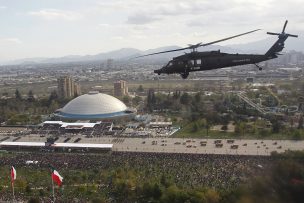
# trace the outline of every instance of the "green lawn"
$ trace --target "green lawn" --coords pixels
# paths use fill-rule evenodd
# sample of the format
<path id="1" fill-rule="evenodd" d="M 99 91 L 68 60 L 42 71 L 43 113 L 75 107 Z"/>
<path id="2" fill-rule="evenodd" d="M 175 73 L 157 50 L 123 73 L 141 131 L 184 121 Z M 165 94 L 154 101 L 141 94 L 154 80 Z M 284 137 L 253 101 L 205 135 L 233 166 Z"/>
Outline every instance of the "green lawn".
<path id="1" fill-rule="evenodd" d="M 300 140 L 304 139 L 304 130 L 300 131 L 300 135 L 296 138 L 293 134 L 289 133 L 271 133 L 269 130 L 269 133 L 263 134 L 263 135 L 257 132 L 258 133 L 251 133 L 237 134 L 233 132 L 218 131 L 210 130 L 209 129 L 208 134 L 207 136 L 207 131 L 205 128 L 201 128 L 196 131 L 193 131 L 191 122 L 190 124 L 184 125 L 179 131 L 175 133 L 172 137 L 179 138 L 211 138 L 218 139 L 216 138 L 227 139 L 231 139 L 229 138 L 238 139 L 278 139 L 276 140 L 285 139 L 296 139 Z"/>
<path id="2" fill-rule="evenodd" d="M 213 131 L 209 130 L 208 135 L 206 129 L 201 129 L 195 132 L 192 132 L 189 128 L 185 127 L 186 128 L 183 128 L 173 135 L 173 137 L 180 138 L 229 138 L 236 137 L 234 133 L 227 132 Z"/>

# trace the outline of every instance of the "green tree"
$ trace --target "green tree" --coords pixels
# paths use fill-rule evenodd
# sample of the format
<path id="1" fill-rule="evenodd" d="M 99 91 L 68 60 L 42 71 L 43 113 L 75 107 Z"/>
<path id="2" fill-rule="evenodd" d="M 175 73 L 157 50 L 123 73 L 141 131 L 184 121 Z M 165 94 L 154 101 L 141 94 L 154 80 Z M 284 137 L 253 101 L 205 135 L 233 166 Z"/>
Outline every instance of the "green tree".
<path id="1" fill-rule="evenodd" d="M 188 94 L 188 93 L 185 92 L 185 94 L 184 92 L 180 98 L 180 103 L 184 105 L 186 105 L 190 103 L 191 98 Z"/>
<path id="2" fill-rule="evenodd" d="M 272 125 L 272 133 L 279 133 L 281 128 L 281 124 L 280 123 L 277 119 L 274 119 L 271 121 Z"/>
<path id="3" fill-rule="evenodd" d="M 262 128 L 264 129 L 260 129 L 258 132 L 260 136 L 264 138 L 270 134 L 269 130 Z"/>
<path id="4" fill-rule="evenodd" d="M 22 100 L 22 97 L 18 89 L 16 89 L 15 94 L 15 98 L 18 100 Z"/>
<path id="5" fill-rule="evenodd" d="M 220 196 L 218 192 L 212 189 L 208 189 L 205 194 L 205 197 L 207 201 L 205 202 L 212 203 L 216 203 L 220 202 Z"/>
<path id="6" fill-rule="evenodd" d="M 181 92 L 177 90 L 173 93 L 173 99 L 177 99 L 180 98 Z"/>
<path id="7" fill-rule="evenodd" d="M 205 123 L 206 131 L 207 137 L 209 134 L 209 130 L 211 126 L 209 121 L 207 119 L 206 121 L 206 125 Z"/>
<path id="8" fill-rule="evenodd" d="M 160 181 L 161 185 L 166 186 L 164 187 L 169 187 L 171 184 L 170 180 L 168 180 L 168 178 L 164 175 L 166 174 L 162 174 L 161 177 Z"/>
<path id="9" fill-rule="evenodd" d="M 154 107 L 156 103 L 156 101 L 155 94 L 153 89 L 149 89 L 147 99 L 147 109 L 148 107 L 149 111 L 153 111 Z"/>
<path id="10" fill-rule="evenodd" d="M 58 99 L 58 95 L 56 91 L 55 90 L 51 92 L 49 98 L 49 103 L 51 103 L 51 101 L 56 100 Z"/>
<path id="11" fill-rule="evenodd" d="M 292 139 L 297 140 L 301 140 L 302 137 L 301 132 L 300 130 L 294 130 L 292 133 Z"/>
<path id="12" fill-rule="evenodd" d="M 28 96 L 27 100 L 31 102 L 33 102 L 35 100 L 33 91 L 31 90 L 29 90 L 28 95 Z"/>
<path id="13" fill-rule="evenodd" d="M 162 191 L 160 187 L 156 182 L 153 187 L 152 195 L 154 199 L 159 200 L 162 195 Z"/>
<path id="14" fill-rule="evenodd" d="M 25 191 L 27 194 L 31 194 L 32 193 L 32 189 L 30 185 L 28 183 L 25 189 Z"/>
<path id="15" fill-rule="evenodd" d="M 92 203 L 105 203 L 107 202 L 103 199 L 99 198 L 95 198 L 90 201 Z"/>
<path id="16" fill-rule="evenodd" d="M 137 87 L 137 92 L 144 92 L 144 89 L 142 85 L 139 85 L 138 89 Z"/>
<path id="17" fill-rule="evenodd" d="M 142 98 L 138 96 L 135 96 L 132 100 L 133 105 L 137 106 L 142 100 Z"/>
<path id="18" fill-rule="evenodd" d="M 197 94 L 196 92 L 194 99 L 196 103 L 199 103 L 201 100 L 201 94 L 199 91 Z"/>
<path id="19" fill-rule="evenodd" d="M 52 112 L 56 111 L 59 107 L 59 105 L 57 101 L 56 100 L 52 100 L 51 104 L 49 106 L 49 111 Z"/>
<path id="20" fill-rule="evenodd" d="M 303 115 L 301 115 L 301 117 L 299 119 L 298 125 L 298 129 L 303 129 Z"/>
<path id="21" fill-rule="evenodd" d="M 128 96 L 124 96 L 122 99 L 123 102 L 128 105 L 130 101 L 130 97 Z"/>
<path id="22" fill-rule="evenodd" d="M 183 190 L 179 189 L 177 186 L 173 185 L 172 185 L 165 191 L 163 196 L 162 197 L 162 202 L 179 203 L 184 203 L 189 199 L 189 195 Z"/>
<path id="23" fill-rule="evenodd" d="M 235 133 L 239 135 L 244 136 L 245 134 L 245 130 L 246 124 L 243 122 L 239 122 L 235 124 Z"/>
<path id="24" fill-rule="evenodd" d="M 199 126 L 197 122 L 193 122 L 191 132 L 197 132 L 199 130 Z"/>
<path id="25" fill-rule="evenodd" d="M 31 197 L 28 202 L 29 203 L 40 203 L 39 199 L 34 197 Z"/>
<path id="26" fill-rule="evenodd" d="M 142 192 L 145 198 L 148 199 L 153 196 L 153 190 L 152 186 L 149 182 L 145 182 L 143 185 L 142 190 Z"/>

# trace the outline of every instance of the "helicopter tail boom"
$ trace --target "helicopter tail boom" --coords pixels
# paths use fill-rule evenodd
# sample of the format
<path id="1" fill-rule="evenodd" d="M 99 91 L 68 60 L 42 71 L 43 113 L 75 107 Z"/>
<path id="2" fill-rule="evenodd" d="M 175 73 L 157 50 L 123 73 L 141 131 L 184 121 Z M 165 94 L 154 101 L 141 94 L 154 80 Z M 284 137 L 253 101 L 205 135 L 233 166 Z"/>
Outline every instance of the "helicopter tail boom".
<path id="1" fill-rule="evenodd" d="M 269 58 L 278 58 L 276 57 L 281 54 L 278 53 L 281 52 L 284 48 L 284 44 L 285 40 L 289 37 L 298 37 L 298 35 L 294 35 L 285 33 L 285 29 L 288 22 L 286 19 L 283 29 L 281 33 L 266 32 L 268 33 L 266 34 L 273 35 L 277 35 L 278 37 L 278 39 L 273 45 L 266 53 L 265 55 Z"/>

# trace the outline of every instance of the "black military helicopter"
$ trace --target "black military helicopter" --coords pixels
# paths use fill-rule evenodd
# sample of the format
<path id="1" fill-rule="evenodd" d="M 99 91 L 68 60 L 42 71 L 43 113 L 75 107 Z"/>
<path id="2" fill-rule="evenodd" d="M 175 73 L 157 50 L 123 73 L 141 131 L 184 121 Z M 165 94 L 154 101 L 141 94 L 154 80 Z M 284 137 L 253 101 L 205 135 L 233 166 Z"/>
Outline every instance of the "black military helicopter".
<path id="1" fill-rule="evenodd" d="M 136 58 L 154 55 L 185 50 L 191 49 L 191 52 L 174 58 L 166 65 L 160 69 L 154 71 L 154 73 L 161 74 L 172 74 L 176 73 L 180 74 L 183 79 L 185 79 L 189 76 L 189 72 L 198 71 L 203 71 L 222 68 L 227 67 L 243 65 L 248 64 L 255 64 L 261 71 L 262 69 L 257 63 L 268 60 L 272 59 L 277 58 L 280 53 L 283 49 L 285 40 L 289 37 L 297 37 L 299 36 L 285 33 L 285 29 L 288 21 L 286 20 L 281 33 L 277 33 L 267 32 L 267 34 L 272 35 L 277 35 L 278 39 L 268 51 L 264 55 L 258 54 L 235 54 L 223 53 L 219 51 L 212 51 L 198 52 L 197 48 L 206 46 L 210 45 L 227 40 L 258 31 L 259 29 L 226 38 L 203 44 L 204 43 L 200 43 L 183 48 L 164 51 L 139 56 L 134 58 Z"/>

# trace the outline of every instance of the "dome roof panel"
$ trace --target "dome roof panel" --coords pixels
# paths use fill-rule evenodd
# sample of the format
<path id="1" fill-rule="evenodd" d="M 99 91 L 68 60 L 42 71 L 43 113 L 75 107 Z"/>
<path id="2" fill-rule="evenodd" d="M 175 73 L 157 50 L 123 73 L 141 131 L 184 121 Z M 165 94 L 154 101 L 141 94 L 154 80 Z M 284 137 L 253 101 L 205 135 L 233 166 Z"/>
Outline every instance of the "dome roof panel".
<path id="1" fill-rule="evenodd" d="M 94 93 L 85 94 L 78 97 L 72 100 L 62 108 L 61 112 L 66 114 L 83 115 L 91 115 L 104 114 L 108 114 L 125 111 L 127 110 L 127 108 L 125 104 L 116 98 L 112 96 L 106 94 L 98 93 L 94 92 Z"/>

